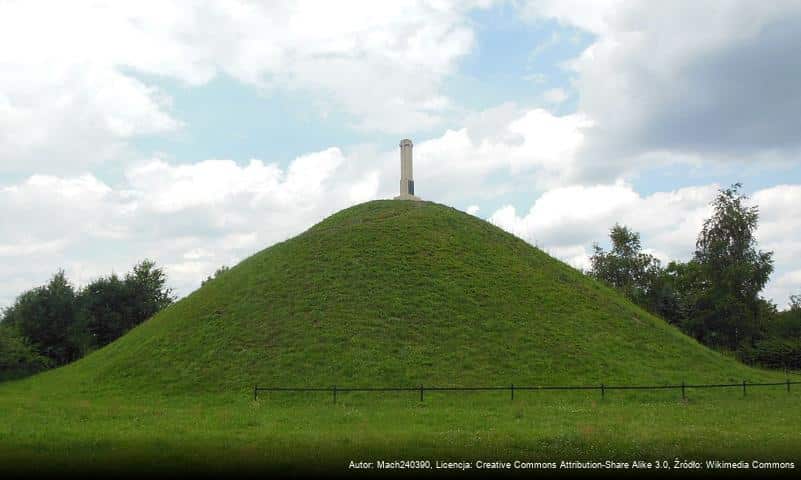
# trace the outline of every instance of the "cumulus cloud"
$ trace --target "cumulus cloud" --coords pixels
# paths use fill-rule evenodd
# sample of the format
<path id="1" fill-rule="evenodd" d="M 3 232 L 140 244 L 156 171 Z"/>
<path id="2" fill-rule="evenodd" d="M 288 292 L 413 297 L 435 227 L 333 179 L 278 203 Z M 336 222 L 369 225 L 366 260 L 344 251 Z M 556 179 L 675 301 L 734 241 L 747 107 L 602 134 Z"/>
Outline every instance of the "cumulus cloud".
<path id="1" fill-rule="evenodd" d="M 498 209 L 489 217 L 489 221 L 535 245 L 578 268 L 588 269 L 592 243 L 607 244 L 609 229 L 617 222 L 641 233 L 644 248 L 664 262 L 671 260 L 688 260 L 694 251 L 695 241 L 704 220 L 712 214 L 710 204 L 719 187 L 715 185 L 689 187 L 667 192 L 658 192 L 644 196 L 637 193 L 630 184 L 620 182 L 616 184 L 587 186 L 577 185 L 552 189 L 538 198 L 527 212 L 519 213 L 510 205 Z M 800 275 L 801 243 L 791 233 L 801 230 L 801 185 L 781 185 L 760 190 L 753 194 L 751 202 L 760 207 L 761 216 L 757 236 L 760 249 L 774 252 L 776 271 L 764 294 L 783 307 L 790 294 L 797 293 L 801 288 Z"/>
<path id="2" fill-rule="evenodd" d="M 787 272 L 781 273 L 768 285 L 767 292 L 768 297 L 775 299 L 775 302 L 780 309 L 787 309 L 790 307 L 789 296 L 801 294 L 801 268 Z"/>
<path id="3" fill-rule="evenodd" d="M 543 94 L 543 98 L 547 103 L 552 104 L 559 104 L 564 102 L 569 98 L 567 94 L 564 89 L 560 88 L 551 88 L 553 89 L 546 90 Z"/>
<path id="4" fill-rule="evenodd" d="M 758 233 L 758 239 L 762 248 L 773 251 L 777 269 L 772 281 L 768 288 L 768 292 L 780 306 L 785 307 L 789 294 L 801 294 L 801 240 L 798 236 L 801 226 L 801 185 L 779 185 L 755 192 L 752 197 L 753 203 L 760 207 L 760 227 Z"/>
<path id="5" fill-rule="evenodd" d="M 587 31 L 599 34 L 606 33 L 609 29 L 609 22 L 624 2 L 620 0 L 530 0 L 521 4 L 522 15 L 532 19 L 554 19 L 563 23 L 576 26 Z"/>
<path id="6" fill-rule="evenodd" d="M 465 122 L 466 126 L 456 130 L 448 130 L 443 135 L 421 142 L 414 147 L 415 163 L 415 179 L 419 184 L 422 192 L 428 192 L 445 201 L 456 203 L 467 197 L 477 200 L 496 197 L 515 190 L 541 190 L 561 184 L 578 175 L 576 154 L 584 142 L 583 131 L 592 124 L 581 114 L 557 116 L 543 109 L 523 110 L 509 103 L 499 107 L 475 114 Z M 394 163 L 385 176 L 394 176 L 396 167 Z M 503 175 L 503 182 L 492 176 Z M 454 191 L 454 184 L 461 186 Z"/>
<path id="7" fill-rule="evenodd" d="M 624 172 L 660 163 L 703 159 L 707 161 L 773 161 L 796 162 L 801 151 L 801 124 L 795 120 L 801 108 L 801 67 L 790 59 L 791 52 L 801 46 L 801 3 L 793 1 L 764 2 L 734 1 L 621 2 L 615 1 L 585 2 L 529 1 L 523 8 L 524 15 L 534 19 L 553 19 L 585 29 L 597 35 L 596 41 L 570 65 L 577 75 L 575 85 L 579 93 L 579 109 L 596 123 L 596 128 L 588 132 L 582 156 L 586 159 L 585 177 L 597 181 L 612 180 Z"/>
<path id="8" fill-rule="evenodd" d="M 383 131 L 419 131 L 438 125 L 453 103 L 441 90 L 442 79 L 453 71 L 458 60 L 470 51 L 474 40 L 466 11 L 485 2 L 264 2 L 140 2 L 126 3 L 13 1 L 0 3 L 0 171 L 66 173 L 110 160 L 130 159 L 127 141 L 138 136 L 170 133 L 182 128 L 183 122 L 172 115 L 168 96 L 146 80 L 146 75 L 172 79 L 188 86 L 203 84 L 221 74 L 266 91 L 281 89 L 307 92 L 324 108 L 339 108 L 351 117 L 355 128 Z"/>

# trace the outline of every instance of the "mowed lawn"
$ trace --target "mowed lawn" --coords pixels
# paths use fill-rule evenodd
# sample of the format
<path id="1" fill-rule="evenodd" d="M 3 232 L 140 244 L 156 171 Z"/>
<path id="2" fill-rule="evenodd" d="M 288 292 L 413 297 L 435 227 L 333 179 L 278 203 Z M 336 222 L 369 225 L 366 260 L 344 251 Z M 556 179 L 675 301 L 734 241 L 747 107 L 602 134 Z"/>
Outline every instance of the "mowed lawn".
<path id="1" fill-rule="evenodd" d="M 688 400 L 682 402 L 680 392 L 608 392 L 602 401 L 597 392 L 517 392 L 513 402 L 505 392 L 455 394 L 427 392 L 422 403 L 417 394 L 339 394 L 335 405 L 330 394 L 262 394 L 257 402 L 245 393 L 226 396 L 156 398 L 135 396 L 99 399 L 46 397 L 0 390 L 0 470 L 10 471 L 126 471 L 157 472 L 187 469 L 204 473 L 235 470 L 347 471 L 349 462 L 407 459 L 450 460 L 643 460 L 758 460 L 801 461 L 801 387 L 794 385 L 790 394 L 782 387 L 751 388 L 744 398 L 741 390 L 688 391 Z"/>

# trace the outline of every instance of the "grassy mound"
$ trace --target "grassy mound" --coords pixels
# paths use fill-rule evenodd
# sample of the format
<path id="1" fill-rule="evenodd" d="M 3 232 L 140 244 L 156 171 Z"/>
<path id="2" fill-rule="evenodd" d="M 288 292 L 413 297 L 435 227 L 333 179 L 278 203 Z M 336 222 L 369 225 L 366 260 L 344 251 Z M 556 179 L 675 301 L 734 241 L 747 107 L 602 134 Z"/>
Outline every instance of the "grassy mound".
<path id="1" fill-rule="evenodd" d="M 341 211 L 294 238 L 261 251 L 128 333 L 123 338 L 71 365 L 5 387 L 57 392 L 192 394 L 234 392 L 238 395 L 255 384 L 279 386 L 341 386 L 482 385 L 660 384 L 681 382 L 756 381 L 778 377 L 770 373 L 751 369 L 706 348 L 626 300 L 621 295 L 493 225 L 452 208 L 427 202 L 373 201 Z"/>

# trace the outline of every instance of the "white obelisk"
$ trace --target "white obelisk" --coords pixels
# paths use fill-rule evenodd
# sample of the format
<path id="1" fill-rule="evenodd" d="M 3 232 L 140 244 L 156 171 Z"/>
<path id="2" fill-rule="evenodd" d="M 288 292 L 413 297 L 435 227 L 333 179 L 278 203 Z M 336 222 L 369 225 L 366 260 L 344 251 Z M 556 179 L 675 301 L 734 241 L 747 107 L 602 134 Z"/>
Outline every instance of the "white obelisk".
<path id="1" fill-rule="evenodd" d="M 400 194 L 394 199 L 403 200 L 420 200 L 420 198 L 414 195 L 413 165 L 412 154 L 413 144 L 411 140 L 407 139 L 402 139 L 400 143 L 401 176 L 400 183 Z"/>

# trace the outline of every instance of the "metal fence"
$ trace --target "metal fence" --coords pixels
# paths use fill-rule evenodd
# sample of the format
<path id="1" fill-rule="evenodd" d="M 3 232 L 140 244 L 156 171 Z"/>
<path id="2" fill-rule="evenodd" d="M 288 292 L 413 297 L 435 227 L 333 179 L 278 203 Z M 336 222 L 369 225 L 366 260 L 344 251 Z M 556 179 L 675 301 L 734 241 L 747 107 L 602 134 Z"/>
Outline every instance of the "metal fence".
<path id="1" fill-rule="evenodd" d="M 516 391 L 599 391 L 601 398 L 605 398 L 608 391 L 621 390 L 681 390 L 682 399 L 686 400 L 688 389 L 736 388 L 742 390 L 742 395 L 746 397 L 748 388 L 760 387 L 779 386 L 785 387 L 787 392 L 791 392 L 791 385 L 799 385 L 801 381 L 792 381 L 788 379 L 783 382 L 759 383 L 748 383 L 745 379 L 740 383 L 698 384 L 687 384 L 683 383 L 671 385 L 604 385 L 606 384 L 575 386 L 519 386 L 512 384 L 508 386 L 466 387 L 445 387 L 420 385 L 415 387 L 339 387 L 335 385 L 328 387 L 266 387 L 254 386 L 253 394 L 254 400 L 258 400 L 259 392 L 330 392 L 334 403 L 336 403 L 338 394 L 353 392 L 412 392 L 419 393 L 420 402 L 424 401 L 424 392 L 467 392 L 490 391 L 509 391 L 510 399 L 514 400 Z"/>

